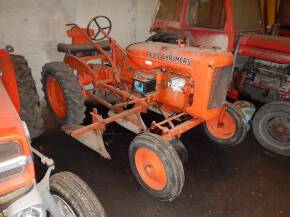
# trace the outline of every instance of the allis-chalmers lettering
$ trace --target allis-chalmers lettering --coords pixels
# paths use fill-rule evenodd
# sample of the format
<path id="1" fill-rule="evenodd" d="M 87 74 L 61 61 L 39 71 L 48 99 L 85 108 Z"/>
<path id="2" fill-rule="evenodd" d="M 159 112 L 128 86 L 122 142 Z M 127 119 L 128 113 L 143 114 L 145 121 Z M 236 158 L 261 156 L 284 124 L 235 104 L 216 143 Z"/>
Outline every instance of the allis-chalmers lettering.
<path id="1" fill-rule="evenodd" d="M 190 66 L 191 64 L 191 60 L 185 57 L 170 55 L 172 54 L 163 54 L 159 52 L 155 52 L 147 51 L 147 56 L 152 58 L 164 60 L 178 63 Z"/>

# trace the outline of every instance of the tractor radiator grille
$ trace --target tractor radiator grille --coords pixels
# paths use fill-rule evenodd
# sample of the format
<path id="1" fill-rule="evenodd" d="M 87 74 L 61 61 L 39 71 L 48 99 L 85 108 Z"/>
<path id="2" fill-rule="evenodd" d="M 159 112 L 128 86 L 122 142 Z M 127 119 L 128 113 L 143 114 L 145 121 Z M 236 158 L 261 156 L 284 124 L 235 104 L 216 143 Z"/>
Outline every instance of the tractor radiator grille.
<path id="1" fill-rule="evenodd" d="M 232 76 L 232 65 L 227 67 L 221 68 L 216 68 L 214 72 L 213 80 L 212 84 L 211 89 L 209 100 L 208 109 L 211 109 L 217 107 L 221 105 L 225 102 L 227 93 Z"/>

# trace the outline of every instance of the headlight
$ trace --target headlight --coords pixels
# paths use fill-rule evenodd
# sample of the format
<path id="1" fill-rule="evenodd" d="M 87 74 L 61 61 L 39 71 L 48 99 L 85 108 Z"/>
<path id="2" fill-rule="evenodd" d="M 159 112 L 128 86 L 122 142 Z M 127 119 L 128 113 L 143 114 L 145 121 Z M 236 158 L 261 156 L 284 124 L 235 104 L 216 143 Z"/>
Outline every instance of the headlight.
<path id="1" fill-rule="evenodd" d="M 174 91 L 183 92 L 183 89 L 186 83 L 186 79 L 181 77 L 175 77 L 171 78 L 168 82 L 168 86 Z"/>
<path id="2" fill-rule="evenodd" d="M 19 144 L 15 142 L 10 142 L 6 143 L 0 144 L 0 182 L 4 181 L 20 173 L 25 169 L 25 165 L 27 164 L 27 157 L 22 154 L 22 152 L 21 148 Z"/>
<path id="3" fill-rule="evenodd" d="M 13 216 L 16 217 L 46 217 L 46 212 L 42 205 L 35 205 L 30 207 L 29 207 L 19 212 L 15 215 Z"/>

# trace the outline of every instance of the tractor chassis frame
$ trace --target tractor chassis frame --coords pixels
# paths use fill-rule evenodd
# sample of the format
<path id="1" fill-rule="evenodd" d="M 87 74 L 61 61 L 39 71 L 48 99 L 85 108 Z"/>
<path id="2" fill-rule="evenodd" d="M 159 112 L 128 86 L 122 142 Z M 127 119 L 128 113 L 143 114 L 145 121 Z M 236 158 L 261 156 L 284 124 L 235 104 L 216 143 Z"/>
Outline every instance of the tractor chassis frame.
<path id="1" fill-rule="evenodd" d="M 130 92 L 125 78 L 119 78 L 121 69 L 117 66 L 116 53 L 123 58 L 122 63 L 127 61 L 126 51 L 121 48 L 107 33 L 102 30 L 99 31 L 108 39 L 111 52 L 111 54 L 106 53 L 102 46 L 92 40 L 86 33 L 82 32 L 81 28 L 75 24 L 69 24 L 78 32 L 93 46 L 99 51 L 99 55 L 90 57 L 77 57 L 73 55 L 66 54 L 63 61 L 72 68 L 76 69 L 78 74 L 86 78 L 90 77 L 94 88 L 90 90 L 85 90 L 82 82 L 80 82 L 83 90 L 83 95 L 86 101 L 89 100 L 100 104 L 114 113 L 107 118 L 103 119 L 101 115 L 99 115 L 95 107 L 91 113 L 92 119 L 92 123 L 86 126 L 79 126 L 75 129 L 69 126 L 63 126 L 63 130 L 68 134 L 99 153 L 104 157 L 110 159 L 110 157 L 104 147 L 103 139 L 100 138 L 107 125 L 113 122 L 122 123 L 121 125 L 131 131 L 138 134 L 143 132 L 147 132 L 158 128 L 161 132 L 161 136 L 168 141 L 180 136 L 187 131 L 206 121 L 197 117 L 192 117 L 188 120 L 177 125 L 173 125 L 173 120 L 177 120 L 183 116 L 190 116 L 184 112 L 168 117 L 164 111 L 163 113 L 158 102 L 158 90 L 145 96 L 141 95 L 135 95 Z M 90 60 L 99 60 L 102 62 L 108 62 L 113 70 L 111 78 L 101 79 L 96 78 L 94 72 L 86 62 Z M 142 120 L 141 113 L 146 113 L 148 109 L 153 106 L 157 106 L 164 118 L 164 120 L 158 123 L 153 121 L 150 128 L 147 128 Z M 108 90 L 120 98 L 120 101 L 114 105 L 93 93 L 100 90 L 106 92 Z M 90 140 L 89 144 L 85 142 L 83 136 L 93 133 L 94 137 L 86 140 Z M 222 122 L 226 106 L 226 104 L 219 115 L 219 122 Z M 129 105 L 133 105 L 133 108 L 125 109 Z M 169 128 L 165 125 L 169 125 Z M 99 140 L 97 142 L 93 140 Z"/>
<path id="2" fill-rule="evenodd" d="M 114 93 L 118 94 L 123 100 L 123 101 L 114 105 L 97 96 L 90 91 L 86 91 L 86 99 L 100 104 L 107 108 L 115 113 L 113 116 L 103 119 L 101 115 L 99 115 L 97 110 L 95 107 L 90 114 L 92 117 L 93 122 L 88 125 L 72 131 L 69 134 L 74 138 L 78 138 L 89 132 L 104 132 L 106 125 L 110 124 L 119 120 L 123 120 L 131 122 L 130 120 L 130 116 L 137 115 L 139 121 L 133 123 L 139 128 L 140 132 L 145 132 L 157 129 L 158 128 L 161 132 L 163 138 L 168 141 L 174 138 L 180 136 L 187 131 L 195 127 L 203 122 L 203 120 L 195 117 L 193 117 L 190 119 L 177 125 L 173 124 L 173 121 L 187 115 L 187 113 L 181 113 L 168 117 L 168 115 L 160 109 L 161 112 L 164 118 L 161 122 L 157 123 L 153 121 L 150 128 L 144 128 L 141 123 L 142 120 L 141 113 L 146 113 L 149 107 L 155 104 L 155 100 L 158 93 L 157 91 L 151 94 L 147 95 L 143 97 L 139 97 L 132 95 L 125 91 L 120 89 L 115 86 L 108 84 L 111 81 L 99 81 L 98 86 L 110 90 Z M 129 105 L 134 105 L 132 108 L 124 110 L 122 109 Z M 169 125 L 169 129 L 167 126 L 164 125 Z"/>

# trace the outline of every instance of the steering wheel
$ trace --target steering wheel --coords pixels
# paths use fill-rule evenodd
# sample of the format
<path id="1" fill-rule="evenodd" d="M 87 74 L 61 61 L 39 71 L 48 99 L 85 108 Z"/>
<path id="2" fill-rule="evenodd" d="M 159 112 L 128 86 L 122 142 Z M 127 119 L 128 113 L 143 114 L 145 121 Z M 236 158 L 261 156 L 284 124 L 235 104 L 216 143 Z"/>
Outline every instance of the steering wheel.
<path id="1" fill-rule="evenodd" d="M 104 16 L 96 16 L 88 23 L 87 28 L 87 33 L 90 38 L 95 41 L 100 41 L 106 38 L 106 34 L 105 36 L 102 32 L 103 31 L 107 34 L 109 34 L 111 32 L 112 26 L 111 20 L 108 17 Z M 90 34 L 90 29 L 93 29 L 96 33 L 93 35 Z M 101 33 L 101 37 L 100 35 Z"/>

